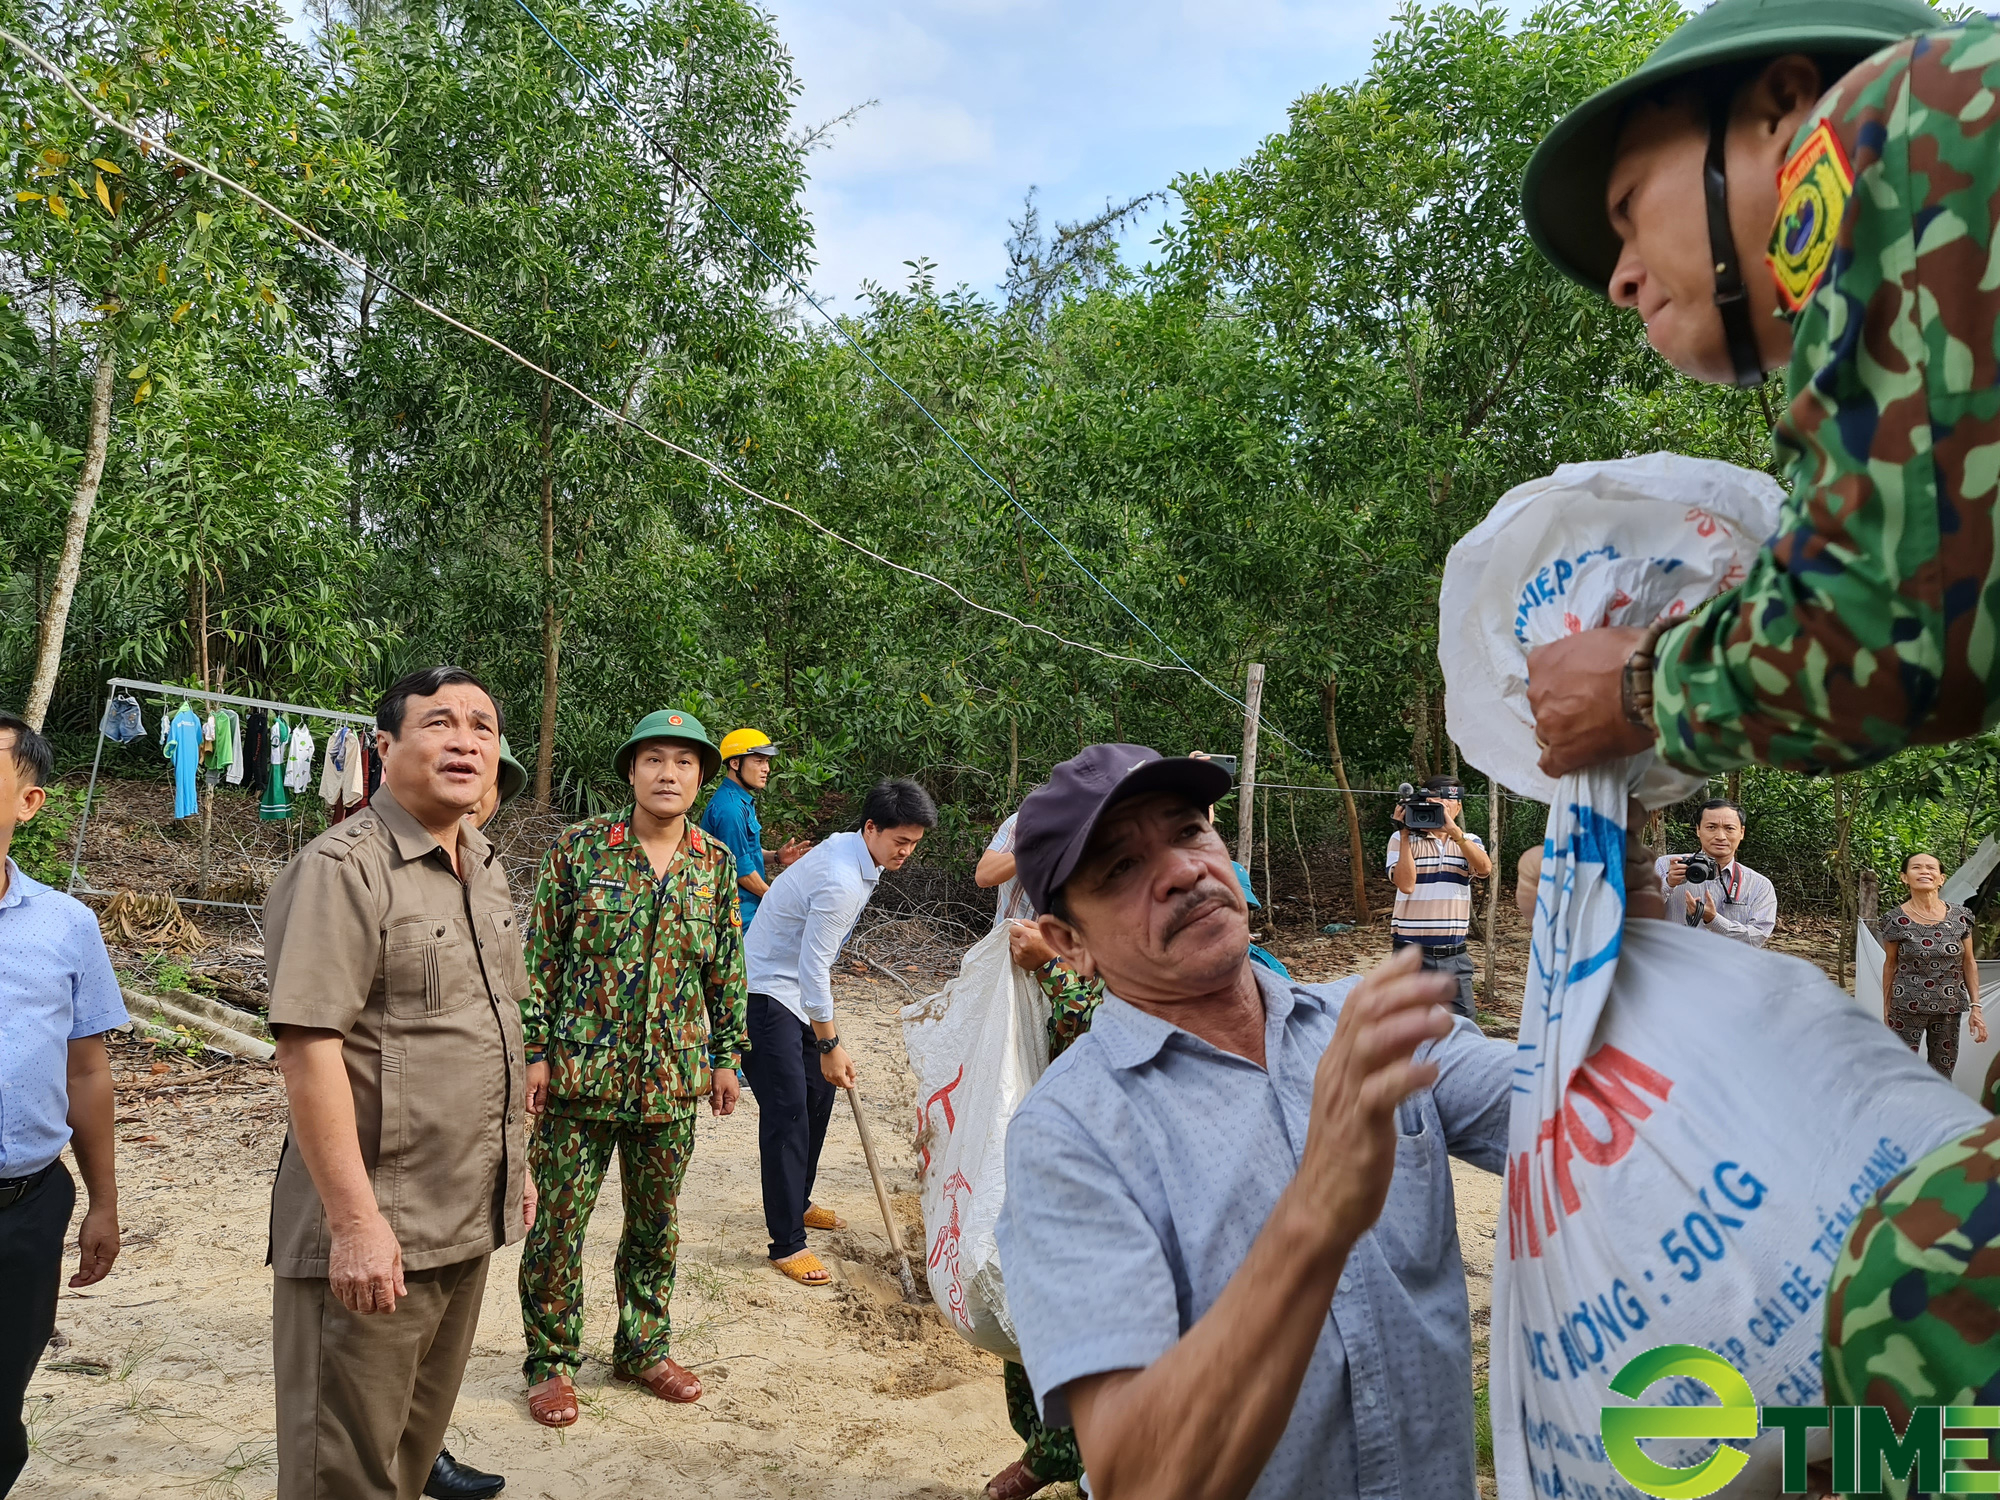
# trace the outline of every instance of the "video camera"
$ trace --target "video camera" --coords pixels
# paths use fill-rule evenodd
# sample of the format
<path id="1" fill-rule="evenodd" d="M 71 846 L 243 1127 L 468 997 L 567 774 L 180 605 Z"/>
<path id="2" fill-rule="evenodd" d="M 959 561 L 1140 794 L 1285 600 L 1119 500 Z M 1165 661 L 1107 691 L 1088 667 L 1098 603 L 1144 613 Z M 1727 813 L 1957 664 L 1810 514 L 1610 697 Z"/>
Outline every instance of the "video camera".
<path id="1" fill-rule="evenodd" d="M 1713 858 L 1703 851 L 1684 857 L 1682 868 L 1685 880 L 1690 884 L 1702 884 L 1717 880 L 1720 873 L 1719 867 Z"/>
<path id="2" fill-rule="evenodd" d="M 1447 820 L 1447 813 L 1443 804 L 1445 800 L 1462 800 L 1462 790 L 1456 786 L 1434 792 L 1415 788 L 1407 782 L 1398 785 L 1398 804 L 1404 811 L 1403 825 L 1412 831 L 1425 832 L 1443 828 Z"/>

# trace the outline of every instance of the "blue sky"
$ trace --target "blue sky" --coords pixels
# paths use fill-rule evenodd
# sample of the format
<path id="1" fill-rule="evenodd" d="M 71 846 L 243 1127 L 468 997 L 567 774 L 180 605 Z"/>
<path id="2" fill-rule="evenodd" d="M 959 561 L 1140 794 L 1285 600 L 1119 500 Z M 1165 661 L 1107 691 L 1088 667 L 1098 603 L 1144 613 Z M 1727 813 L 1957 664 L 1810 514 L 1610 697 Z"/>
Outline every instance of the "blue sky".
<path id="1" fill-rule="evenodd" d="M 1285 123 L 1288 104 L 1309 87 L 1352 79 L 1366 69 L 1373 39 L 1393 18 L 1393 0 L 947 0 L 768 0 L 804 87 L 798 121 L 816 125 L 867 99 L 880 100 L 813 157 L 807 201 L 818 247 L 813 287 L 847 309 L 864 279 L 899 285 L 907 275 L 903 262 L 923 255 L 937 264 L 939 282 L 990 291 L 1002 276 L 1007 229 L 1030 185 L 1039 186 L 1045 224 L 1077 218 L 1164 184 L 1178 171 L 1231 165 Z M 1143 259 L 1158 216 L 1127 238 L 1128 259 Z"/>

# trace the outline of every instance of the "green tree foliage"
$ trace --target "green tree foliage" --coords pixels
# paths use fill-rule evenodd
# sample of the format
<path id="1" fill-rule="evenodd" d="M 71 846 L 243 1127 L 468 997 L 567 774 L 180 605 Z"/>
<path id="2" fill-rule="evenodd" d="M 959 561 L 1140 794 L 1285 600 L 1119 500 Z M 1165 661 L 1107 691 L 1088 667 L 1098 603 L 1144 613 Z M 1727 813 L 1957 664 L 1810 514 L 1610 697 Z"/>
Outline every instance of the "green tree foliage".
<path id="1" fill-rule="evenodd" d="M 1266 663 L 1264 774 L 1323 787 L 1334 723 L 1354 782 L 1377 787 L 1457 763 L 1442 726 L 1434 602 L 1445 554 L 1506 489 L 1566 462 L 1667 449 L 1762 465 L 1770 395 L 1690 386 L 1650 354 L 1637 321 L 1556 278 L 1526 242 L 1515 205 L 1528 154 L 1563 110 L 1640 59 L 1684 14 L 1669 0 L 1606 7 L 1556 0 L 1521 20 L 1488 3 L 1402 10 L 1358 80 L 1312 91 L 1244 162 L 1167 185 L 1168 227 L 1143 268 L 1116 244 L 1136 202 L 1046 227 L 1031 197 L 1009 239 L 1010 274 L 995 296 L 940 285 L 921 257 L 833 331 L 806 314 L 777 269 L 806 277 L 813 248 L 799 193 L 817 132 L 794 128 L 795 76 L 772 17 L 746 0 L 559 0 L 541 13 L 689 170 L 676 171 L 508 0 L 326 1 L 317 56 L 286 42 L 270 9 L 194 0 L 47 0 L 22 25 L 107 107 L 254 185 L 367 262 L 357 274 L 233 197 L 108 133 L 14 55 L 0 65 L 0 140 L 17 199 L 0 216 L 0 695 L 23 698 L 87 464 L 94 376 L 114 348 L 117 399 L 54 723 L 81 731 L 106 672 L 213 678 L 294 697 L 358 701 L 414 662 L 460 660 L 495 683 L 544 797 L 575 810 L 620 798 L 607 758 L 638 713 L 680 703 L 719 729 L 754 722 L 786 747 L 766 823 L 829 827 L 879 774 L 917 774 L 947 803 L 943 846 L 964 842 L 1081 744 L 1106 738 L 1232 750 L 1245 664 Z M 1897 841 L 1967 844 L 1986 831 L 1994 757 L 1982 748 L 1905 757 L 1852 780 L 1858 859 L 1884 861 Z M 1802 899 L 1825 900 L 1835 828 L 1825 786 L 1752 774 L 1750 853 Z M 846 541 L 762 504 L 400 297 L 390 283 L 427 298 Z M 1338 800 L 1301 794 L 1268 809 L 1281 850 L 1296 819 L 1300 855 L 1336 834 Z M 917 396 L 988 470 L 982 476 L 902 392 Z M 1370 844 L 1388 828 L 1380 800 L 1363 804 Z M 1346 883 L 1323 880 L 1322 906 L 1344 910 Z M 718 203 L 770 253 L 748 249 Z"/>

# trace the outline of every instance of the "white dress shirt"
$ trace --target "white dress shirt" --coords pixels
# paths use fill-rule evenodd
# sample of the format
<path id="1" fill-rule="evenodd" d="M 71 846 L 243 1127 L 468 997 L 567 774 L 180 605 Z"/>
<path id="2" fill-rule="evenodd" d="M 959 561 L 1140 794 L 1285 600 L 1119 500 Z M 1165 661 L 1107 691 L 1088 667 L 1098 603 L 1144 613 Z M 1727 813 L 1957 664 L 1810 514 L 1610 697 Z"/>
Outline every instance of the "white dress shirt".
<path id="1" fill-rule="evenodd" d="M 830 968 L 876 889 L 881 872 L 858 831 L 831 835 L 780 874 L 759 904 L 756 921 L 745 934 L 745 960 L 748 992 L 772 997 L 803 1022 L 831 1022 L 834 1012 Z"/>
<path id="2" fill-rule="evenodd" d="M 1696 921 L 1695 925 L 1756 947 L 1764 946 L 1776 926 L 1777 900 L 1771 880 L 1735 860 L 1719 872 L 1718 880 L 1699 884 L 1688 882 L 1677 888 L 1666 888 L 1666 879 L 1673 860 L 1687 856 L 1665 856 L 1656 861 L 1656 874 L 1667 894 L 1669 920 L 1687 920 L 1687 892 L 1693 892 L 1698 903 L 1708 894 L 1714 897 L 1717 913 L 1713 922 Z"/>

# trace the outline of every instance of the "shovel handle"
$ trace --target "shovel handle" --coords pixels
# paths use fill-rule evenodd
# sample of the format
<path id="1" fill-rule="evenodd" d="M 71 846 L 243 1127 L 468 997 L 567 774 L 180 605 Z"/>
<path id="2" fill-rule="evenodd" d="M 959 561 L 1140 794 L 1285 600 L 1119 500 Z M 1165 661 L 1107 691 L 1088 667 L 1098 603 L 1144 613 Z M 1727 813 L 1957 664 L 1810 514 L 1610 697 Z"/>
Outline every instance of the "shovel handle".
<path id="1" fill-rule="evenodd" d="M 850 1085 L 845 1090 L 855 1118 L 865 1157 L 890 1243 L 899 1258 L 902 1284 L 906 1294 L 914 1295 L 914 1280 L 907 1254 L 896 1226 L 886 1185 L 878 1161 L 869 1126 L 860 1104 L 857 1090 Z"/>

